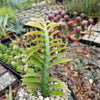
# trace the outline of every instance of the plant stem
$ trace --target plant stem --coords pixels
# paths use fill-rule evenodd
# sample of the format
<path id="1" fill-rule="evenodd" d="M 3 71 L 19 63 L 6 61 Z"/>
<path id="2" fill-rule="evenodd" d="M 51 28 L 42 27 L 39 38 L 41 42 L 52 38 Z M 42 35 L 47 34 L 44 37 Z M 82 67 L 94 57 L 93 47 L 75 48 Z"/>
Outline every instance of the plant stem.
<path id="1" fill-rule="evenodd" d="M 75 37 L 76 38 L 78 39 L 80 35 L 80 33 L 78 32 L 76 32 Z"/>
<path id="2" fill-rule="evenodd" d="M 45 57 L 44 55 L 44 61 L 43 72 L 42 81 L 42 85 L 41 89 L 42 91 L 42 95 L 44 98 L 48 97 L 49 83 L 49 77 L 50 63 L 50 48 L 49 44 L 50 46 L 49 41 L 49 36 L 46 25 L 44 25 L 44 34 L 45 32 L 44 39 L 44 53 Z"/>
<path id="3" fill-rule="evenodd" d="M 82 26 L 82 31 L 85 31 L 85 26 Z"/>

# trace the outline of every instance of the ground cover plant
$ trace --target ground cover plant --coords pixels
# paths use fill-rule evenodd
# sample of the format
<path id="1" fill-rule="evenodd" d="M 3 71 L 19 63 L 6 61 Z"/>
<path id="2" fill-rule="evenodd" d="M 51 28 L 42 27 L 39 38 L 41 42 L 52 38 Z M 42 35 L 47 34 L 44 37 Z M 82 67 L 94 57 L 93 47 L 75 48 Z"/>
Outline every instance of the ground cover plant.
<path id="1" fill-rule="evenodd" d="M 34 68 L 35 71 L 37 71 L 41 69 L 35 65 L 31 58 L 27 60 L 29 61 L 26 62 L 26 57 L 28 53 L 27 54 L 27 50 L 26 52 L 23 48 L 20 48 L 16 45 L 13 43 L 12 42 L 9 46 L 9 48 L 8 48 L 2 44 L 0 44 L 0 60 L 2 61 L 12 68 L 18 72 L 22 74 L 26 72 L 29 68 Z"/>

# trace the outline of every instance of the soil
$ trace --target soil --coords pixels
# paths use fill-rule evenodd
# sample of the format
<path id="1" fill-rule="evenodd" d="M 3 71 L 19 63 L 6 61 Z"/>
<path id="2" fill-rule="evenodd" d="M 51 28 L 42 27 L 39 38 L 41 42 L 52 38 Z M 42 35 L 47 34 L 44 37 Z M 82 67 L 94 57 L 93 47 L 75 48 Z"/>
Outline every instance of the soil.
<path id="1" fill-rule="evenodd" d="M 68 82 L 68 83 L 70 87 L 73 91 L 77 97 L 78 100 L 100 100 L 100 74 L 99 76 L 100 72 L 100 48 L 90 47 L 81 43 L 75 43 L 75 42 L 69 45 L 70 48 L 66 50 L 66 52 L 67 54 L 62 57 L 65 57 L 73 59 L 72 62 L 60 64 L 56 66 L 52 67 L 51 66 L 50 74 L 51 76 L 56 77 L 62 80 L 63 81 Z"/>

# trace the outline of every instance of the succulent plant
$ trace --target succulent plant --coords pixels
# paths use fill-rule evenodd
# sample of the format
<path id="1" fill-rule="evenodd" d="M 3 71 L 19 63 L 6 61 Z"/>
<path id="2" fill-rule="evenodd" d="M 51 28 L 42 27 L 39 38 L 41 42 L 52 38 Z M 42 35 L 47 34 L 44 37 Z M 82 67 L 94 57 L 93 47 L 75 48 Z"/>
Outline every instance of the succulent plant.
<path id="1" fill-rule="evenodd" d="M 81 17 L 79 16 L 75 18 L 77 19 L 76 20 L 77 26 L 80 26 L 81 24 Z"/>
<path id="2" fill-rule="evenodd" d="M 93 24 L 93 19 L 88 19 L 89 24 Z"/>
<path id="3" fill-rule="evenodd" d="M 77 16 L 78 13 L 77 12 L 73 12 L 73 15 L 76 16 Z"/>
<path id="4" fill-rule="evenodd" d="M 51 15 L 49 15 L 49 20 L 52 20 L 53 18 L 53 16 Z"/>
<path id="5" fill-rule="evenodd" d="M 59 19 L 57 20 L 60 20 L 61 16 L 59 15 L 55 16 Z"/>
<path id="6" fill-rule="evenodd" d="M 62 30 L 63 36 L 67 35 L 66 25 L 63 23 L 60 25 Z"/>
<path id="7" fill-rule="evenodd" d="M 58 20 L 58 18 L 56 17 L 52 20 L 55 22 L 59 21 Z"/>
<path id="8" fill-rule="evenodd" d="M 56 12 L 54 13 L 56 17 L 59 13 L 57 12 Z"/>
<path id="9" fill-rule="evenodd" d="M 44 98 L 48 97 L 48 95 L 64 96 L 67 97 L 64 93 L 59 90 L 53 90 L 49 92 L 49 88 L 56 88 L 65 89 L 66 91 L 66 87 L 63 86 L 61 81 L 55 78 L 53 78 L 49 77 L 49 73 L 50 67 L 59 63 L 67 62 L 71 60 L 72 59 L 61 58 L 57 58 L 57 57 L 61 55 L 61 53 L 59 54 L 50 55 L 53 53 L 60 50 L 63 50 L 65 49 L 65 46 L 64 49 L 62 47 L 60 48 L 55 49 L 51 50 L 50 48 L 55 47 L 55 46 L 60 47 L 62 45 L 66 45 L 66 43 L 56 43 L 54 42 L 60 39 L 55 39 L 51 40 L 50 37 L 51 37 L 58 32 L 59 32 L 58 30 L 54 31 L 49 37 L 48 31 L 49 33 L 51 29 L 52 30 L 55 27 L 59 26 L 59 23 L 52 22 L 48 25 L 46 24 L 48 21 L 45 22 L 43 19 L 35 19 L 35 18 L 30 22 L 26 24 L 32 27 L 40 28 L 42 30 L 40 31 L 35 31 L 27 33 L 26 35 L 34 34 L 37 35 L 37 34 L 41 35 L 41 37 L 37 37 L 34 41 L 37 41 L 38 43 L 38 40 L 42 42 L 32 47 L 27 51 L 30 52 L 30 53 L 27 58 L 27 59 L 31 58 L 29 57 L 36 58 L 37 64 L 40 63 L 41 63 L 41 67 L 40 65 L 38 66 L 42 68 L 42 75 L 39 75 L 41 74 L 35 72 L 33 69 L 29 71 L 29 74 L 27 71 L 26 75 L 22 76 L 24 77 L 23 81 L 23 85 L 24 84 L 33 88 L 36 88 L 41 89 L 42 95 Z M 37 94 L 35 90 L 33 89 L 31 89 L 30 92 L 36 95 Z M 57 86 L 56 84 L 50 84 L 48 83 L 52 81 L 55 82 L 55 81 L 58 82 Z M 38 50 L 42 50 L 41 49 L 45 52 L 43 54 L 39 53 L 37 53 Z M 57 59 L 53 60 L 56 56 Z M 44 47 L 44 48 L 42 47 L 43 45 Z M 59 83 L 60 82 L 60 85 Z"/>
<path id="10" fill-rule="evenodd" d="M 69 15 L 65 15 L 64 18 L 67 23 L 69 20 Z"/>
<path id="11" fill-rule="evenodd" d="M 85 16 L 84 12 L 83 14 L 82 12 L 80 15 L 81 18 L 84 18 Z"/>
<path id="12" fill-rule="evenodd" d="M 77 26 L 76 28 L 76 32 L 75 37 L 76 38 L 78 39 L 80 35 L 81 27 Z"/>
<path id="13" fill-rule="evenodd" d="M 62 10 L 59 10 L 58 13 L 61 14 L 62 12 Z"/>
<path id="14" fill-rule="evenodd" d="M 84 20 L 82 23 L 81 21 L 81 25 L 82 31 L 85 31 L 85 27 L 87 24 L 86 20 L 85 22 Z"/>
<path id="15" fill-rule="evenodd" d="M 69 31 L 73 31 L 73 21 L 70 21 L 66 24 L 68 24 L 69 30 Z"/>
<path id="16" fill-rule="evenodd" d="M 65 22 L 65 20 L 66 19 L 62 18 L 61 17 L 60 22 Z"/>
<path id="17" fill-rule="evenodd" d="M 63 17 L 67 14 L 64 12 L 62 12 L 61 15 Z"/>
<path id="18" fill-rule="evenodd" d="M 86 14 L 82 13 L 80 15 L 82 22 L 84 19 L 85 15 Z"/>
<path id="19" fill-rule="evenodd" d="M 77 12 L 73 12 L 74 17 L 72 18 L 75 20 L 77 15 L 79 14 Z"/>

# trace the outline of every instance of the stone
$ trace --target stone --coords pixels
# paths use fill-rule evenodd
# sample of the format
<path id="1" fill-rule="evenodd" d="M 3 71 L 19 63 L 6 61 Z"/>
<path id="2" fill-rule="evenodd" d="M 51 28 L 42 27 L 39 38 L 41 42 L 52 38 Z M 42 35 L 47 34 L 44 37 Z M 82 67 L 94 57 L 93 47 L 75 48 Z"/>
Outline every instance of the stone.
<path id="1" fill-rule="evenodd" d="M 49 97 L 50 100 L 56 100 L 52 97 Z"/>
<path id="2" fill-rule="evenodd" d="M 39 96 L 39 99 L 42 100 L 43 100 L 43 96 Z"/>
<path id="3" fill-rule="evenodd" d="M 94 32 L 94 35 L 98 35 L 98 32 Z"/>
<path id="4" fill-rule="evenodd" d="M 100 36 L 98 37 L 94 40 L 94 42 L 99 43 L 100 43 Z"/>
<path id="5" fill-rule="evenodd" d="M 48 96 L 47 98 L 44 98 L 44 100 L 49 100 Z"/>

